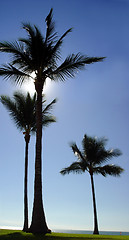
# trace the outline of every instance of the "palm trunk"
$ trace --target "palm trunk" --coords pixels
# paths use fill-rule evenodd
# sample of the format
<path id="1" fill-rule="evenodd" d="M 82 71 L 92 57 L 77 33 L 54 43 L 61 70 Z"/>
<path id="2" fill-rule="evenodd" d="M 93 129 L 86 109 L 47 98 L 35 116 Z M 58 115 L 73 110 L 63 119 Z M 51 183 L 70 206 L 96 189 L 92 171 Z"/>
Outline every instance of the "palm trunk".
<path id="1" fill-rule="evenodd" d="M 36 233 L 44 233 L 50 232 L 50 231 L 47 226 L 46 222 L 45 217 L 43 206 L 42 195 L 42 161 L 41 157 L 42 151 L 42 88 L 40 84 L 37 86 L 36 87 L 37 95 L 36 114 L 36 125 L 37 129 L 36 134 L 36 150 L 35 169 L 35 173 L 34 192 L 34 198 L 33 209 L 31 226 L 30 227 L 29 232 Z"/>
<path id="2" fill-rule="evenodd" d="M 30 137 L 29 133 L 26 132 L 25 139 L 26 144 L 25 151 L 25 169 L 24 184 L 24 222 L 23 231 L 27 232 L 28 230 L 28 184 L 27 186 L 28 182 L 28 148 Z"/>
<path id="3" fill-rule="evenodd" d="M 96 208 L 95 193 L 94 187 L 93 174 L 90 174 L 91 178 L 92 192 L 93 202 L 94 216 L 94 230 L 93 234 L 99 234 L 98 228 L 97 213 Z"/>

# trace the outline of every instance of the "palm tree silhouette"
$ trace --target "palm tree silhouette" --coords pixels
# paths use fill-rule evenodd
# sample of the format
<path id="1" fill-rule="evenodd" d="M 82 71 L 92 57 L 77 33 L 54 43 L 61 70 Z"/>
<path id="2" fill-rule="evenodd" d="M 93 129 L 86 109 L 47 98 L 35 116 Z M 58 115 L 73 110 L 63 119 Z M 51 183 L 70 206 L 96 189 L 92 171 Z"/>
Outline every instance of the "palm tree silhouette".
<path id="1" fill-rule="evenodd" d="M 45 36 L 43 36 L 37 26 L 33 26 L 29 24 L 23 23 L 23 29 L 25 29 L 28 35 L 28 38 L 22 38 L 17 41 L 11 43 L 9 42 L 0 42 L 0 51 L 5 52 L 11 54 L 12 58 L 9 64 L 3 65 L 0 69 L 0 76 L 4 76 L 4 78 L 11 79 L 16 83 L 22 84 L 27 78 L 31 78 L 34 82 L 37 94 L 36 115 L 36 146 L 35 169 L 34 198 L 32 220 L 30 228 L 30 232 L 35 233 L 45 233 L 50 232 L 47 226 L 43 207 L 42 194 L 42 179 L 41 168 L 42 164 L 41 162 L 42 140 L 42 126 L 41 122 L 42 116 L 42 93 L 44 85 L 48 78 L 54 81 L 60 80 L 63 81 L 70 77 L 74 77 L 78 71 L 84 68 L 86 64 L 90 64 L 96 62 L 102 61 L 104 57 L 88 57 L 87 55 L 83 55 L 79 53 L 67 56 L 65 60 L 59 65 L 61 58 L 61 49 L 63 41 L 67 34 L 71 32 L 71 28 L 66 31 L 59 39 L 55 30 L 55 25 L 52 16 L 53 9 L 51 9 L 46 19 L 46 25 L 47 27 Z M 31 76 L 34 72 L 35 77 Z"/>
<path id="2" fill-rule="evenodd" d="M 15 92 L 13 96 L 13 100 L 9 97 L 1 95 L 0 99 L 1 103 L 7 108 L 11 117 L 14 121 L 18 129 L 23 132 L 25 140 L 25 166 L 24 185 L 24 222 L 23 231 L 27 232 L 28 230 L 28 150 L 30 139 L 30 134 L 34 134 L 36 131 L 36 93 L 31 97 L 29 93 L 25 94 L 19 92 Z M 51 103 L 45 106 L 44 107 L 42 111 L 42 126 L 45 127 L 49 125 L 51 123 L 56 121 L 55 117 L 51 115 L 50 116 L 50 111 L 55 103 L 56 103 L 56 99 L 54 99 Z M 46 100 L 44 100 L 43 104 L 45 104 Z"/>
<path id="3" fill-rule="evenodd" d="M 119 149 L 115 149 L 107 150 L 105 149 L 105 145 L 107 140 L 104 138 L 99 138 L 90 137 L 86 135 L 84 135 L 84 137 L 82 141 L 82 151 L 80 151 L 76 144 L 77 143 L 73 143 L 72 142 L 71 147 L 75 155 L 78 159 L 77 161 L 73 163 L 68 167 L 61 170 L 60 173 L 63 175 L 71 173 L 69 172 L 78 173 L 82 173 L 86 171 L 90 174 L 93 201 L 94 217 L 94 230 L 93 234 L 99 234 L 98 226 L 97 213 L 95 195 L 94 182 L 93 178 L 93 174 L 102 174 L 105 178 L 107 174 L 108 175 L 115 176 L 119 176 L 123 171 L 123 170 L 120 166 L 114 165 L 101 165 L 111 159 L 113 157 L 117 157 L 121 155 L 121 153 Z"/>

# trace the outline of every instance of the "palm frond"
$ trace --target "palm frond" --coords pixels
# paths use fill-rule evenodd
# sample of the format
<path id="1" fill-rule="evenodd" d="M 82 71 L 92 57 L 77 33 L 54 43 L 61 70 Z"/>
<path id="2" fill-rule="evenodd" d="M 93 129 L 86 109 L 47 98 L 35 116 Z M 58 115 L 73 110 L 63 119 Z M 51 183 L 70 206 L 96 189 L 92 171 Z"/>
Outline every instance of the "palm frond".
<path id="1" fill-rule="evenodd" d="M 30 23 L 24 23 L 23 21 L 22 26 L 22 28 L 26 30 L 28 32 L 28 36 L 32 38 L 36 37 L 35 36 L 35 31 L 33 27 Z"/>
<path id="2" fill-rule="evenodd" d="M 5 42 L 0 42 L 0 51 L 2 52 L 13 53 L 17 53 L 18 49 L 18 44 L 15 40 L 15 42 L 10 42 L 12 43 L 8 42 L 4 41 Z"/>
<path id="3" fill-rule="evenodd" d="M 60 49 L 62 45 L 63 41 L 63 40 L 68 33 L 72 31 L 72 28 L 71 28 L 67 30 L 60 38 L 56 43 L 52 49 L 51 53 L 51 57 L 58 60 L 61 60 L 61 53 Z"/>
<path id="4" fill-rule="evenodd" d="M 75 157 L 76 155 L 78 159 L 84 161 L 85 161 L 83 154 L 81 152 L 77 146 L 76 143 L 71 143 L 70 146 L 72 149 L 75 155 Z"/>
<path id="5" fill-rule="evenodd" d="M 107 175 L 116 176 L 120 176 L 120 174 L 125 170 L 119 166 L 115 165 L 111 164 L 113 165 L 106 165 L 102 167 L 97 167 L 93 169 L 94 173 L 98 174 L 102 174 L 105 178 Z"/>
<path id="6" fill-rule="evenodd" d="M 50 114 L 50 112 L 53 108 L 54 104 L 57 103 L 57 98 L 56 98 L 48 104 L 46 105 L 48 106 L 45 106 L 42 112 L 42 114 Z"/>
<path id="7" fill-rule="evenodd" d="M 52 110 L 54 105 L 57 101 L 57 100 L 56 98 L 47 105 L 44 106 L 44 103 L 46 103 L 45 95 L 43 93 L 43 103 L 42 118 L 42 125 L 43 129 L 45 127 L 47 127 L 52 123 L 56 122 L 56 117 L 52 115 L 51 114 L 51 110 Z M 35 120 L 35 124 L 34 124 L 32 129 L 31 130 L 34 134 L 36 131 L 36 122 Z M 36 100 L 34 100 L 35 102 L 36 105 Z M 35 93 L 35 97 L 36 99 L 36 95 Z"/>
<path id="8" fill-rule="evenodd" d="M 117 157 L 121 155 L 122 154 L 120 150 L 118 149 L 106 150 L 105 146 L 107 142 L 107 139 L 104 137 L 100 138 L 94 137 L 90 137 L 86 135 L 84 135 L 84 137 L 82 141 L 83 151 L 84 155 L 87 156 L 88 161 L 94 166 L 99 165 L 105 162 L 106 162 L 113 157 Z"/>
<path id="9" fill-rule="evenodd" d="M 27 23 L 23 23 L 22 25 L 24 30 L 25 29 L 28 33 L 28 38 L 26 39 L 22 38 L 18 40 L 22 42 L 25 44 L 25 48 L 26 54 L 30 56 L 31 62 L 33 67 L 33 71 L 38 71 L 42 66 L 42 70 L 47 67 L 48 61 L 49 51 L 47 51 L 51 49 L 51 47 L 47 47 L 44 41 L 44 38 L 41 33 L 37 26 L 32 26 L 31 24 Z"/>
<path id="10" fill-rule="evenodd" d="M 12 62 L 9 64 L 14 66 L 16 65 L 19 70 L 22 69 L 26 74 L 26 69 L 31 70 L 32 73 L 32 65 L 30 57 L 26 52 L 24 48 L 23 44 L 22 44 L 19 42 L 16 41 L 11 43 L 9 42 L 1 42 L 0 45 L 0 51 L 2 52 L 6 52 L 11 54 Z"/>
<path id="11" fill-rule="evenodd" d="M 13 120 L 14 120 L 16 126 L 21 132 L 24 128 L 25 129 L 24 123 L 21 112 L 19 111 L 19 107 L 18 109 L 16 103 L 9 98 L 10 97 L 5 96 L 1 96 L 0 100 L 3 105 L 5 106 L 9 113 L 12 119 Z"/>
<path id="12" fill-rule="evenodd" d="M 108 157 L 107 155 L 108 159 L 109 159 L 113 157 L 117 157 L 122 155 L 122 152 L 118 149 L 111 149 L 107 151 L 108 153 Z"/>
<path id="13" fill-rule="evenodd" d="M 13 96 L 13 100 L 12 101 L 9 97 L 3 96 L 1 96 L 1 99 L 0 99 L 2 103 L 7 109 L 8 110 L 11 117 L 14 120 L 15 124 L 20 131 L 22 131 L 28 129 L 31 131 L 36 124 L 36 114 L 35 110 L 36 104 L 36 94 L 34 94 L 31 98 L 30 93 L 24 94 L 20 92 L 15 92 Z"/>
<path id="14" fill-rule="evenodd" d="M 106 142 L 107 144 L 107 139 L 104 137 L 99 138 L 95 137 L 92 137 L 85 134 L 83 139 L 82 142 L 83 150 L 85 153 L 86 155 L 89 148 L 90 150 L 91 148 L 93 149 L 95 148 L 100 150 L 105 148 Z"/>
<path id="15" fill-rule="evenodd" d="M 76 173 L 83 173 L 83 171 L 81 167 L 79 162 L 75 162 L 73 163 L 68 167 L 61 170 L 60 173 L 63 175 L 71 173 L 71 172 Z"/>
<path id="16" fill-rule="evenodd" d="M 46 22 L 47 28 L 46 32 L 46 36 L 45 41 L 47 45 L 49 44 L 53 44 L 53 41 L 54 43 L 57 37 L 57 33 L 55 31 L 55 23 L 52 18 L 53 17 L 52 12 L 53 14 L 53 10 L 52 7 L 48 15 L 45 20 Z"/>
<path id="17" fill-rule="evenodd" d="M 46 127 L 47 127 L 52 123 L 56 122 L 56 117 L 50 115 L 44 116 L 43 114 L 42 123 L 43 128 Z"/>
<path id="18" fill-rule="evenodd" d="M 104 148 L 99 148 L 101 149 L 97 149 L 96 152 L 96 157 L 94 159 L 96 164 L 100 164 L 108 161 L 114 157 L 117 157 L 121 155 L 122 154 L 120 150 L 118 149 L 107 150 Z"/>
<path id="19" fill-rule="evenodd" d="M 65 60 L 55 71 L 51 72 L 50 76 L 48 77 L 52 78 L 53 76 L 54 80 L 56 77 L 57 81 L 59 78 L 60 80 L 65 81 L 65 79 L 71 77 L 69 78 L 75 77 L 76 73 L 80 70 L 84 68 L 86 64 L 90 64 L 96 62 L 102 61 L 104 58 L 99 57 L 101 58 L 93 57 L 91 58 L 80 54 L 79 52 L 78 54 L 74 55 L 76 54 L 69 55 Z"/>
<path id="20" fill-rule="evenodd" d="M 14 65 L 9 64 L 7 65 L 2 65 L 4 66 L 0 68 L 0 76 L 2 76 L 6 79 L 10 79 L 9 78 L 13 80 L 13 82 L 15 82 L 17 84 L 21 84 L 26 80 L 24 79 L 32 77 L 30 75 L 23 72 L 13 66 Z"/>

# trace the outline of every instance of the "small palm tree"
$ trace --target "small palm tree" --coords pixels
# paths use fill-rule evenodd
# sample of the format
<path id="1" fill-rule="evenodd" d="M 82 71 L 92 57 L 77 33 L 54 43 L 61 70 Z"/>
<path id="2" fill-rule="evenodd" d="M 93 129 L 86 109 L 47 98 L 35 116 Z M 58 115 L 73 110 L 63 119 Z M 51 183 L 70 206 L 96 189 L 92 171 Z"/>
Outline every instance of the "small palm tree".
<path id="1" fill-rule="evenodd" d="M 44 210 L 43 206 L 42 195 L 42 177 L 41 173 L 42 140 L 42 94 L 44 87 L 44 85 L 48 78 L 54 81 L 60 80 L 64 81 L 68 78 L 74 77 L 78 70 L 84 69 L 85 65 L 101 61 L 103 60 L 103 57 L 88 57 L 87 55 L 83 55 L 79 53 L 67 56 L 65 60 L 60 64 L 61 56 L 61 49 L 63 42 L 64 38 L 71 32 L 71 28 L 66 31 L 59 39 L 55 30 L 55 25 L 52 16 L 53 9 L 51 9 L 50 12 L 46 18 L 46 23 L 47 29 L 44 37 L 36 25 L 33 26 L 27 23 L 23 24 L 23 29 L 25 29 L 28 35 L 28 38 L 23 38 L 11 43 L 9 42 L 0 42 L 0 51 L 5 52 L 11 54 L 12 58 L 10 63 L 3 65 L 0 69 L 0 76 L 11 79 L 16 83 L 22 84 L 28 77 L 33 80 L 35 85 L 35 89 L 37 94 L 36 115 L 36 143 L 35 172 L 34 195 L 33 211 L 32 216 L 32 220 L 30 228 L 30 232 L 35 233 L 46 233 L 51 231 L 48 228 L 46 223 Z M 36 77 L 32 77 L 32 73 L 34 73 Z"/>
<path id="2" fill-rule="evenodd" d="M 25 146 L 25 166 L 24 187 L 24 222 L 23 231 L 27 232 L 28 230 L 28 193 L 27 195 L 28 189 L 28 160 L 28 149 L 30 138 L 30 134 L 34 134 L 36 131 L 36 94 L 35 94 L 31 97 L 29 93 L 26 94 L 26 95 L 19 92 L 15 92 L 13 96 L 14 100 L 10 99 L 10 97 L 5 96 L 1 96 L 0 99 L 1 103 L 6 107 L 15 123 L 18 129 L 23 132 L 25 140 L 26 145 Z M 50 111 L 55 103 L 56 103 L 56 99 L 54 99 L 51 103 L 44 107 L 42 113 L 42 125 L 43 127 L 47 126 L 51 123 L 56 121 L 55 116 L 54 118 L 51 114 L 50 116 Z M 47 102 L 46 101 L 45 99 L 43 103 Z"/>
<path id="3" fill-rule="evenodd" d="M 101 165 L 111 159 L 113 157 L 117 157 L 121 155 L 121 153 L 119 149 L 106 150 L 105 148 L 106 140 L 105 138 L 101 138 L 99 139 L 95 137 L 95 138 L 84 135 L 84 137 L 82 141 L 82 151 L 80 151 L 76 144 L 77 143 L 73 143 L 72 142 L 71 147 L 75 155 L 78 159 L 79 160 L 73 163 L 68 167 L 63 169 L 59 172 L 63 175 L 68 174 L 71 172 L 76 173 L 82 173 L 86 171 L 90 174 L 91 183 L 92 189 L 93 202 L 94 216 L 94 230 L 93 234 L 99 234 L 97 216 L 95 193 L 94 185 L 93 174 L 102 174 L 105 178 L 107 174 L 108 175 L 114 176 L 118 176 L 123 172 L 122 168 L 116 165 Z"/>

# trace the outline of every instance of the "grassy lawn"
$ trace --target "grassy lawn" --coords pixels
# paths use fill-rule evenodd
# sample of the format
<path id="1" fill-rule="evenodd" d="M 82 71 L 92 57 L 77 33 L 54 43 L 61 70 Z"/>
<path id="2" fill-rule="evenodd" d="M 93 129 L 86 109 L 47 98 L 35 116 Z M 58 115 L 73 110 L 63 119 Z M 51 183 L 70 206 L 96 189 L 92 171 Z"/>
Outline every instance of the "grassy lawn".
<path id="1" fill-rule="evenodd" d="M 129 240 L 129 236 L 120 236 L 102 235 L 98 235 L 80 234 L 72 234 L 60 233 L 56 233 L 46 234 L 45 236 L 41 234 L 42 235 L 34 235 L 30 233 L 25 233 L 21 231 L 13 230 L 0 230 L 0 240 L 61 240 L 66 240 L 67 237 L 67 240 L 82 240 L 87 239 L 91 240 L 93 239 L 98 240 L 96 239 L 113 240 Z"/>

